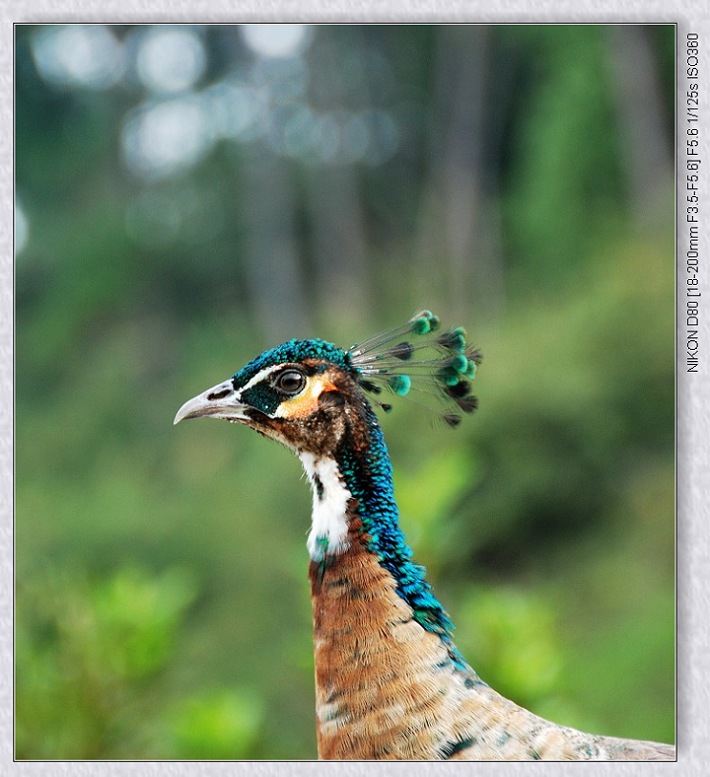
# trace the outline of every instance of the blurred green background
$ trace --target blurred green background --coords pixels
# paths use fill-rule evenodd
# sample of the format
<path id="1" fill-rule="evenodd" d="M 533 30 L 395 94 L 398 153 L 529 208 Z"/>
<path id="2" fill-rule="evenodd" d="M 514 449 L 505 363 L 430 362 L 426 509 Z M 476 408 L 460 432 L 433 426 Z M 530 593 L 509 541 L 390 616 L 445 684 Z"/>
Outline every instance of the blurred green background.
<path id="1" fill-rule="evenodd" d="M 195 422 L 172 428 L 173 414 L 186 399 L 226 378 L 263 349 L 291 337 L 322 337 L 346 346 L 429 306 L 449 324 L 463 323 L 486 356 L 476 381 L 481 410 L 454 432 L 441 428 L 417 405 L 402 401 L 385 421 L 405 533 L 457 626 L 457 645 L 487 682 L 544 717 L 595 732 L 668 741 L 674 739 L 674 274 L 673 167 L 675 27 L 671 26 L 20 26 L 16 28 L 16 751 L 18 759 L 315 758 L 311 615 L 306 572 L 310 496 L 296 459 L 278 446 L 233 425 Z"/>

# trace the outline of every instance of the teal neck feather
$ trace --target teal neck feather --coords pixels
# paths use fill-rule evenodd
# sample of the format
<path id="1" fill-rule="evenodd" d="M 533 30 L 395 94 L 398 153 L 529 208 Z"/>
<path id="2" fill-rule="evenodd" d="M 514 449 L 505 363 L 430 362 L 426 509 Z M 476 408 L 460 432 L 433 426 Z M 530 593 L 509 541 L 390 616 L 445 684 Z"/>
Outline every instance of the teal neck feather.
<path id="1" fill-rule="evenodd" d="M 453 625 L 425 578 L 425 568 L 412 562 L 412 553 L 399 526 L 398 511 L 394 496 L 391 465 L 382 431 L 370 406 L 365 402 L 364 419 L 367 429 L 365 444 L 357 445 L 347 434 L 335 455 L 337 464 L 348 489 L 359 504 L 359 514 L 364 530 L 366 547 L 377 556 L 379 563 L 395 578 L 397 594 L 412 608 L 414 618 L 425 630 L 438 634 L 447 647 L 451 659 L 460 668 L 471 671 L 452 640 Z"/>

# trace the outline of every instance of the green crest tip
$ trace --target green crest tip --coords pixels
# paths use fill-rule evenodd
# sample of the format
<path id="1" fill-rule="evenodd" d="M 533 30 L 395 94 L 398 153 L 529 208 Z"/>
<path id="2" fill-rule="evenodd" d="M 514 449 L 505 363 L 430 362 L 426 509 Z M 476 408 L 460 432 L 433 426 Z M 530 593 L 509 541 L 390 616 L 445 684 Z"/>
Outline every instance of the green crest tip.
<path id="1" fill-rule="evenodd" d="M 395 393 L 401 396 L 408 394 L 411 387 L 411 378 L 406 375 L 395 375 L 388 380 L 389 384 Z"/>
<path id="2" fill-rule="evenodd" d="M 423 335 L 437 330 L 440 325 L 440 319 L 429 310 L 426 309 L 419 312 L 411 321 L 410 330 L 415 334 Z"/>
<path id="3" fill-rule="evenodd" d="M 429 319 L 423 316 L 421 316 L 413 320 L 411 327 L 411 331 L 415 334 L 422 335 L 426 334 L 431 331 L 431 328 Z"/>
<path id="4" fill-rule="evenodd" d="M 462 354 L 458 354 L 452 358 L 451 366 L 459 373 L 464 374 L 468 366 L 468 360 L 466 356 Z"/>

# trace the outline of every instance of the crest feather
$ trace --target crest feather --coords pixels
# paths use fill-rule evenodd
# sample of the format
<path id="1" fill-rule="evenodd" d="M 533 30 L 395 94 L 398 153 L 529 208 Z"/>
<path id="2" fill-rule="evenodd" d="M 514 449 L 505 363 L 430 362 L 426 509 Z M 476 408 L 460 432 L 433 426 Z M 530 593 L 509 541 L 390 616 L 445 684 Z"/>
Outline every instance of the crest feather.
<path id="1" fill-rule="evenodd" d="M 379 334 L 351 347 L 347 353 L 350 363 L 358 374 L 360 386 L 369 393 L 379 395 L 385 389 L 400 396 L 425 396 L 444 408 L 438 411 L 442 420 L 450 427 L 455 428 L 461 421 L 460 411 L 471 414 L 478 406 L 477 398 L 472 396 L 470 383 L 474 378 L 481 359 L 481 351 L 469 345 L 465 329 L 460 326 L 440 332 L 440 319 L 427 309 L 418 312 L 403 325 Z M 392 409 L 390 403 L 375 402 L 387 412 Z"/>

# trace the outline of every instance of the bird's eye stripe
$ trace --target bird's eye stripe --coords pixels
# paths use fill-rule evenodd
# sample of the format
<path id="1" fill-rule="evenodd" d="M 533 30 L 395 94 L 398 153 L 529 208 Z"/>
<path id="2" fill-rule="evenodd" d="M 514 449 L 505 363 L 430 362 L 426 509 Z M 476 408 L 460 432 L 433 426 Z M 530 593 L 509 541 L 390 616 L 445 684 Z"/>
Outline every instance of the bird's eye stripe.
<path id="1" fill-rule="evenodd" d="M 235 383 L 235 388 L 242 392 L 249 389 L 258 384 L 265 378 L 282 367 L 279 365 L 272 365 L 272 366 L 262 369 L 250 378 L 247 382 L 240 386 L 238 384 L 237 380 L 240 376 L 240 372 L 236 374 L 233 379 Z"/>

